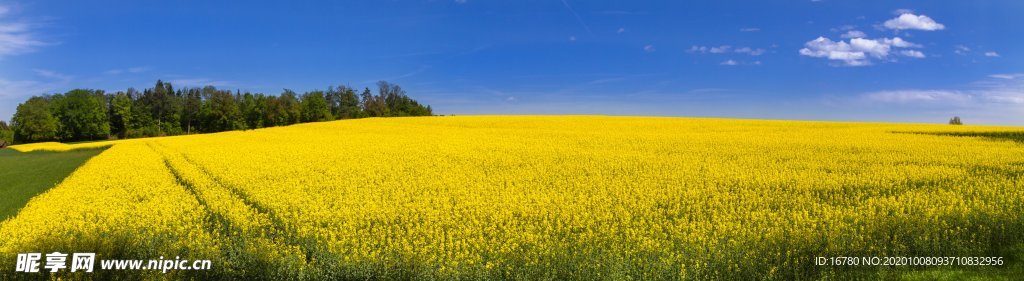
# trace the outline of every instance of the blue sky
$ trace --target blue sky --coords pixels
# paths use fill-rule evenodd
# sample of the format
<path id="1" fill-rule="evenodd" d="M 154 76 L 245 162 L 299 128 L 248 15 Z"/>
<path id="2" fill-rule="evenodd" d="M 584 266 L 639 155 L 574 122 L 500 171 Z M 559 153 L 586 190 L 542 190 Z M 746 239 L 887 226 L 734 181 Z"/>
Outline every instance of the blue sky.
<path id="1" fill-rule="evenodd" d="M 206 85 L 274 94 L 286 87 L 300 92 L 342 84 L 362 88 L 382 79 L 400 84 L 415 98 L 432 105 L 438 114 L 594 114 L 694 116 L 750 118 L 919 122 L 940 123 L 957 114 L 967 123 L 1024 125 L 1024 1 L 572 1 L 232 1 L 0 1 L 0 119 L 9 121 L 18 103 L 33 95 L 66 91 L 73 88 L 93 88 L 111 91 L 151 87 L 157 78 L 172 82 L 177 87 Z"/>

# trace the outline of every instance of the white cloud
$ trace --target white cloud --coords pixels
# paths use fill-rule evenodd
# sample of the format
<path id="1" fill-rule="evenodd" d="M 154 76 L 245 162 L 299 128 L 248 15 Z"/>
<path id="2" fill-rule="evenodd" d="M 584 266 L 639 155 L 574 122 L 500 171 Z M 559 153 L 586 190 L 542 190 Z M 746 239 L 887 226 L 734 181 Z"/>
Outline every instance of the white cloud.
<path id="1" fill-rule="evenodd" d="M 893 14 L 897 15 L 908 14 L 913 14 L 914 12 L 913 10 L 909 9 L 898 9 L 894 11 Z"/>
<path id="2" fill-rule="evenodd" d="M 753 56 L 757 56 L 761 55 L 765 53 L 765 50 L 763 49 L 758 48 L 756 49 L 748 47 L 743 47 L 735 49 L 735 52 L 738 53 L 748 54 Z"/>
<path id="3" fill-rule="evenodd" d="M 464 4 L 468 1 L 466 0 L 454 0 L 455 3 L 460 4 Z"/>
<path id="4" fill-rule="evenodd" d="M 746 28 L 742 28 L 738 31 L 745 32 L 755 32 L 760 31 L 760 28 L 753 27 L 750 27 Z"/>
<path id="5" fill-rule="evenodd" d="M 854 38 L 865 38 L 866 36 L 867 35 L 863 32 L 858 30 L 850 30 L 840 36 L 842 38 L 847 38 L 845 39 Z"/>
<path id="6" fill-rule="evenodd" d="M 0 101 L 9 101 L 17 103 L 22 102 L 24 98 L 34 95 L 44 94 L 57 89 L 63 85 L 68 83 L 70 81 L 64 80 L 49 80 L 45 81 L 31 80 L 11 80 L 0 78 Z M 10 116 L 0 115 L 0 119 Z"/>
<path id="7" fill-rule="evenodd" d="M 926 57 L 923 52 L 922 52 L 915 50 L 903 50 L 899 53 L 901 54 L 908 57 L 919 58 L 924 58 Z"/>
<path id="8" fill-rule="evenodd" d="M 820 37 L 816 39 L 805 43 L 805 48 L 800 49 L 799 52 L 801 55 L 820 58 L 826 58 L 830 60 L 836 60 L 841 61 L 850 66 L 858 66 L 871 64 L 866 59 L 864 51 L 854 51 L 850 44 L 842 41 L 836 42 L 824 37 Z"/>
<path id="9" fill-rule="evenodd" d="M 924 15 L 915 15 L 911 13 L 902 13 L 896 18 L 891 19 L 884 22 L 883 26 L 889 29 L 900 30 L 904 30 L 909 29 L 931 31 L 945 29 L 945 25 L 938 23 L 929 17 Z"/>
<path id="10" fill-rule="evenodd" d="M 733 66 L 740 64 L 737 61 L 733 60 L 729 59 L 731 60 L 727 60 L 720 63 L 720 65 Z"/>
<path id="11" fill-rule="evenodd" d="M 895 47 L 908 48 L 919 48 L 923 47 L 921 45 L 912 43 L 904 40 L 899 37 L 896 37 L 891 39 L 887 38 L 883 38 L 882 40 L 884 44 L 890 45 Z"/>
<path id="12" fill-rule="evenodd" d="M 892 46 L 876 40 L 860 38 L 855 38 L 850 40 L 850 45 L 853 50 L 862 51 L 873 56 L 877 58 L 882 58 L 887 57 Z"/>
<path id="13" fill-rule="evenodd" d="M 0 120 L 10 120 L 6 118 L 12 117 L 17 104 L 23 102 L 30 96 L 51 93 L 58 90 L 66 88 L 73 80 L 75 77 L 48 70 L 37 69 L 33 71 L 39 77 L 29 80 L 12 80 L 0 78 Z"/>
<path id="14" fill-rule="evenodd" d="M 987 57 L 1000 57 L 1000 56 L 997 52 L 991 51 L 983 54 Z"/>
<path id="15" fill-rule="evenodd" d="M 930 106 L 942 106 L 955 108 L 970 109 L 977 111 L 1014 111 L 1020 114 L 1019 108 L 1024 102 L 1024 80 L 1015 80 L 1015 78 L 1024 77 L 1024 74 L 991 75 L 992 79 L 976 82 L 973 88 L 957 90 L 946 89 L 920 90 L 915 89 L 905 90 L 882 91 L 866 93 L 860 96 L 866 101 L 877 103 Z"/>
<path id="16" fill-rule="evenodd" d="M 953 116 L 959 116 L 968 124 L 1021 124 L 1024 120 L 1024 79 L 1024 73 L 1007 73 L 1005 74 L 995 74 L 962 87 L 926 89 L 881 89 L 877 91 L 864 92 L 848 98 L 824 96 L 825 106 L 830 108 L 826 111 L 829 116 L 839 116 L 846 113 L 852 116 L 872 116 L 877 121 L 904 121 L 934 123 L 943 123 Z"/>
<path id="17" fill-rule="evenodd" d="M 989 75 L 989 77 L 994 78 L 1011 80 L 1019 78 L 1024 78 L 1024 73 L 1010 73 L 1008 74 L 997 74 Z"/>
<path id="18" fill-rule="evenodd" d="M 654 46 L 652 45 L 647 45 L 643 47 L 643 49 L 644 51 L 649 53 L 651 52 L 655 52 L 656 50 Z"/>
<path id="19" fill-rule="evenodd" d="M 708 46 L 697 46 L 695 45 L 690 47 L 687 51 L 689 53 L 704 53 L 721 54 L 734 53 L 747 54 L 753 56 L 758 56 L 766 53 L 766 49 L 747 47 L 735 47 L 728 45 L 706 47 Z"/>
<path id="20" fill-rule="evenodd" d="M 894 47 L 901 48 L 921 47 L 919 45 L 908 42 L 898 37 L 894 38 L 871 39 L 859 38 L 850 39 L 849 44 L 845 41 L 833 41 L 824 37 L 819 37 L 805 43 L 805 47 L 799 50 L 800 54 L 805 56 L 828 59 L 842 62 L 845 66 L 862 66 L 871 65 L 869 58 L 883 60 L 887 58 Z M 901 52 L 901 54 L 917 57 L 923 57 L 923 53 L 905 52 Z"/>
<path id="21" fill-rule="evenodd" d="M 968 47 L 961 45 L 956 45 L 954 48 L 954 53 L 962 55 L 966 55 L 967 53 L 971 51 L 972 50 Z"/>
<path id="22" fill-rule="evenodd" d="M 721 53 L 725 53 L 729 51 L 732 47 L 728 45 L 722 45 L 724 46 L 715 47 L 711 47 L 709 50 L 710 53 L 714 53 L 716 54 Z"/>
<path id="23" fill-rule="evenodd" d="M 577 39 L 575 36 L 571 36 L 567 39 L 570 41 L 576 41 Z"/>
<path id="24" fill-rule="evenodd" d="M 33 72 L 34 72 L 39 76 L 52 79 L 63 80 L 69 80 L 73 79 L 73 76 L 62 74 L 54 71 L 42 69 L 34 69 Z"/>
<path id="25" fill-rule="evenodd" d="M 623 33 L 627 30 L 624 28 L 620 27 L 617 31 L 617 33 Z"/>
<path id="26" fill-rule="evenodd" d="M 896 90 L 892 91 L 883 91 L 868 93 L 863 96 L 868 101 L 888 103 L 915 103 L 938 102 L 948 102 L 961 103 L 972 99 L 972 96 L 957 91 L 939 90 Z"/>
<path id="27" fill-rule="evenodd" d="M 833 32 L 837 32 L 853 30 L 857 28 L 857 26 L 853 25 L 844 25 L 839 27 L 829 29 Z"/>
<path id="28" fill-rule="evenodd" d="M 0 21 L 0 58 L 7 56 L 28 53 L 34 51 L 38 48 L 43 46 L 50 45 L 45 42 L 41 41 L 33 31 L 30 24 L 23 22 L 18 22 Z M 10 9 L 8 7 L 0 5 L 0 18 L 9 13 Z"/>
<path id="29" fill-rule="evenodd" d="M 925 53 L 918 50 L 901 50 L 899 53 L 907 56 L 919 58 L 925 58 Z"/>

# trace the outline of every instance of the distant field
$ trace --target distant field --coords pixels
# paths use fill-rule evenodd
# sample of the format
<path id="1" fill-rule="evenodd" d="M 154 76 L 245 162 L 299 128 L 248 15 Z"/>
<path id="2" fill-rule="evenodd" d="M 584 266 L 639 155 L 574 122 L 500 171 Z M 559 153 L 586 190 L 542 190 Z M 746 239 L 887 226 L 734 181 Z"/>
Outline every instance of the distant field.
<path id="1" fill-rule="evenodd" d="M 101 277 L 144 274 L 146 278 L 391 279 L 626 279 L 649 280 L 672 279 L 832 279 L 857 276 L 873 279 L 1012 279 L 1019 276 L 1024 227 L 1024 145 L 1018 139 L 1024 128 L 1000 127 L 637 117 L 562 116 L 371 118 L 306 124 L 277 128 L 118 142 L 86 163 L 56 187 L 33 199 L 17 216 L 0 224 L 0 268 L 12 268 L 16 252 L 95 251 L 98 258 L 154 259 L 160 256 L 213 260 L 211 271 L 109 271 L 94 273 Z M 818 256 L 1003 257 L 1004 266 L 877 267 L 815 266 Z M 72 149 L 77 145 L 45 144 L 18 149 Z"/>
<path id="2" fill-rule="evenodd" d="M 4 220 L 13 215 L 32 197 L 52 187 L 87 160 L 103 151 L 102 147 L 91 149 L 82 149 L 64 152 L 40 151 L 23 153 L 12 149 L 0 149 L 0 200 L 0 220 Z"/>

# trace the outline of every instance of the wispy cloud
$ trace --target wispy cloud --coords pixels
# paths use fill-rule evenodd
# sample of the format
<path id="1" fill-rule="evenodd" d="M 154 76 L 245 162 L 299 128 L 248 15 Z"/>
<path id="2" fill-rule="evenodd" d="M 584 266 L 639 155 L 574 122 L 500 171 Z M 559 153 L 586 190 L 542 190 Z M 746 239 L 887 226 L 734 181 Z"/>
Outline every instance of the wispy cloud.
<path id="1" fill-rule="evenodd" d="M 0 106 L 0 120 L 8 120 L 14 113 L 15 105 L 25 100 L 31 96 L 51 93 L 68 87 L 75 78 L 73 76 L 64 74 L 49 70 L 39 69 L 32 71 L 37 75 L 33 79 L 15 80 L 0 78 Z"/>
<path id="2" fill-rule="evenodd" d="M 734 47 L 730 45 L 712 46 L 699 46 L 695 45 L 686 50 L 688 53 L 703 54 L 707 53 L 716 54 L 725 54 L 732 53 L 745 54 L 753 56 L 758 56 L 763 54 L 767 51 L 761 48 L 743 47 Z"/>
<path id="3" fill-rule="evenodd" d="M 989 76 L 990 79 L 975 82 L 973 87 L 962 89 L 915 89 L 879 91 L 866 93 L 860 96 L 863 100 L 876 103 L 897 104 L 921 106 L 938 106 L 968 108 L 997 108 L 1011 106 L 1017 108 L 1024 103 L 1024 74 L 1016 73 L 1012 74 L 994 74 Z"/>
<path id="4" fill-rule="evenodd" d="M 418 75 L 426 71 L 432 67 L 428 65 L 423 65 L 414 70 L 401 74 L 393 76 L 387 77 L 382 77 L 361 81 L 358 83 L 374 83 L 381 80 L 390 81 L 394 82 L 402 79 Z"/>
<path id="5" fill-rule="evenodd" d="M 41 40 L 35 30 L 33 30 L 34 25 L 24 21 L 16 20 L 8 20 L 7 17 L 11 12 L 10 7 L 0 4 L 0 59 L 7 56 L 22 54 L 32 52 L 41 47 L 54 44 Z"/>
<path id="6" fill-rule="evenodd" d="M 765 49 L 745 47 L 735 48 L 734 52 L 744 54 L 748 54 L 753 56 L 757 56 L 761 55 L 765 53 Z"/>
<path id="7" fill-rule="evenodd" d="M 840 36 L 842 38 L 846 39 L 859 38 L 863 38 L 867 37 L 866 33 L 863 32 L 858 30 L 850 30 Z"/>
<path id="8" fill-rule="evenodd" d="M 218 80 L 207 78 L 179 78 L 175 79 L 171 79 L 166 81 L 178 87 L 203 87 L 207 86 L 222 87 L 228 86 L 235 85 L 235 83 L 231 81 L 223 80 Z"/>
<path id="9" fill-rule="evenodd" d="M 620 16 L 631 15 L 642 14 L 636 12 L 621 10 L 602 10 L 600 11 L 595 11 L 591 12 L 592 14 L 599 15 L 609 15 Z"/>
<path id="10" fill-rule="evenodd" d="M 968 47 L 963 45 L 957 45 L 955 46 L 954 47 L 954 53 L 961 55 L 965 55 L 971 51 L 972 50 Z"/>
<path id="11" fill-rule="evenodd" d="M 399 80 L 405 78 L 411 77 L 419 74 L 422 73 L 430 68 L 430 66 L 421 66 L 417 69 L 397 76 L 387 78 L 384 80 Z"/>
<path id="12" fill-rule="evenodd" d="M 1013 80 L 1012 79 L 1024 78 L 1024 73 L 1010 73 L 1008 74 L 996 74 L 990 75 L 988 76 L 992 78 L 1003 79 Z"/>
<path id="13" fill-rule="evenodd" d="M 116 75 L 124 73 L 142 73 L 151 70 L 151 67 L 139 66 L 137 67 L 132 67 L 124 69 L 112 69 L 104 72 L 105 74 Z"/>
<path id="14" fill-rule="evenodd" d="M 971 100 L 974 96 L 959 91 L 945 90 L 892 90 L 890 91 L 881 91 L 868 93 L 862 96 L 865 100 L 873 102 L 892 103 L 899 103 L 903 104 L 912 103 L 962 103 Z"/>
<path id="15" fill-rule="evenodd" d="M 760 28 L 752 27 L 749 27 L 745 28 L 740 28 L 739 31 L 742 32 L 756 32 L 761 30 Z"/>
<path id="16" fill-rule="evenodd" d="M 1024 121 L 1024 112 L 1020 111 L 1024 103 L 1024 73 L 1012 73 L 1010 74 L 994 74 L 963 87 L 928 89 L 900 89 L 875 91 L 862 93 L 849 98 L 827 101 L 833 107 L 832 112 L 841 112 L 846 109 L 850 112 L 874 112 L 881 115 L 889 114 L 888 120 L 913 120 L 927 122 L 942 122 L 953 116 L 959 116 L 969 123 L 976 124 L 1017 124 Z M 891 115 L 892 112 L 899 112 L 899 115 Z"/>
<path id="17" fill-rule="evenodd" d="M 39 76 L 52 79 L 68 81 L 72 80 L 75 77 L 68 75 L 62 74 L 54 71 L 42 69 L 34 69 L 33 71 Z"/>
<path id="18" fill-rule="evenodd" d="M 644 51 L 649 53 L 657 51 L 653 45 L 647 45 L 643 47 L 643 49 Z"/>
<path id="19" fill-rule="evenodd" d="M 12 80 L 0 78 L 0 100 L 19 101 L 30 96 L 48 93 L 52 91 L 57 90 L 69 84 L 75 77 L 46 70 L 35 70 L 34 72 L 42 79 Z"/>
<path id="20" fill-rule="evenodd" d="M 983 54 L 987 57 L 1000 57 L 1000 56 L 997 52 L 991 51 L 987 52 L 986 52 Z"/>

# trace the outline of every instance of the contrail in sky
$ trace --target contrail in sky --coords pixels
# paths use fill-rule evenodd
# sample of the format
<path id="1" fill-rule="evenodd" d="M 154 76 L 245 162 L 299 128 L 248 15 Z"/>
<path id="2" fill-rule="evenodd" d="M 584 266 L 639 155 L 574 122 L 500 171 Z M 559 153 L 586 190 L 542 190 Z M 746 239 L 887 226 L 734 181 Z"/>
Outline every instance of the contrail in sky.
<path id="1" fill-rule="evenodd" d="M 585 28 L 588 33 L 588 34 L 593 35 L 592 31 L 591 30 L 582 19 L 567 2 L 566 0 L 562 0 L 562 2 L 565 6 L 575 17 L 578 22 Z"/>

